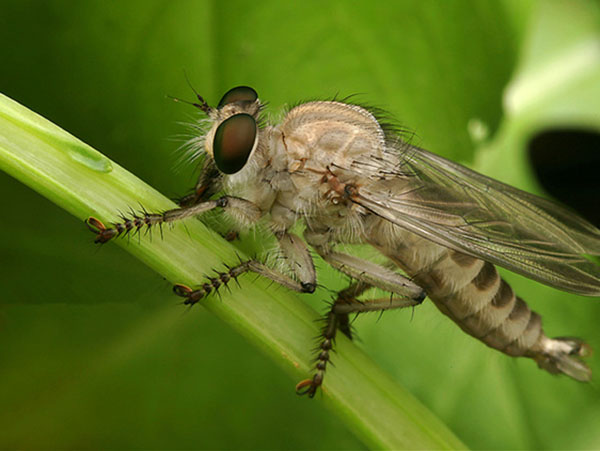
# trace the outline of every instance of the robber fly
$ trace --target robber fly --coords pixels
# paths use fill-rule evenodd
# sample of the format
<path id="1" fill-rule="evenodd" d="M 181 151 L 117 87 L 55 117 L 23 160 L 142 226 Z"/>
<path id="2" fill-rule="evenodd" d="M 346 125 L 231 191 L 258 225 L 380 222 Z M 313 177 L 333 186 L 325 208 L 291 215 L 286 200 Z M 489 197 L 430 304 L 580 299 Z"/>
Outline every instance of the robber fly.
<path id="1" fill-rule="evenodd" d="M 245 260 L 194 288 L 176 284 L 173 291 L 191 305 L 245 272 L 254 272 L 299 293 L 313 293 L 318 282 L 309 246 L 326 262 L 352 279 L 351 284 L 337 295 L 325 319 L 314 376 L 297 384 L 298 393 L 313 396 L 322 383 L 337 330 L 351 337 L 349 314 L 370 311 L 380 311 L 418 305 L 427 296 L 464 331 L 493 348 L 511 356 L 529 357 L 549 373 L 563 373 L 581 382 L 591 379 L 591 371 L 580 358 L 586 355 L 589 347 L 576 338 L 548 338 L 542 328 L 541 320 L 498 274 L 495 264 L 555 288 L 587 296 L 600 296 L 600 268 L 583 255 L 600 255 L 600 231 L 585 220 L 559 205 L 496 181 L 408 143 L 397 130 L 380 119 L 375 111 L 344 101 L 318 101 L 303 103 L 289 110 L 280 123 L 269 123 L 263 115 L 263 106 L 255 90 L 242 85 L 227 92 L 214 109 L 200 96 L 194 105 L 207 114 L 211 128 L 194 142 L 206 154 L 201 173 L 193 194 L 184 198 L 177 209 L 156 213 L 140 213 L 107 227 L 96 218 L 88 218 L 88 227 L 97 234 L 96 242 L 104 243 L 116 236 L 201 214 L 214 209 L 222 209 L 244 227 L 264 220 L 275 237 L 289 267 L 289 274 L 273 269 L 256 259 Z M 386 257 L 389 264 L 380 265 L 336 250 L 338 245 L 367 243 Z M 369 288 L 377 288 L 391 294 L 381 299 L 356 299 Z M 301 221 L 304 240 L 289 231 Z"/>

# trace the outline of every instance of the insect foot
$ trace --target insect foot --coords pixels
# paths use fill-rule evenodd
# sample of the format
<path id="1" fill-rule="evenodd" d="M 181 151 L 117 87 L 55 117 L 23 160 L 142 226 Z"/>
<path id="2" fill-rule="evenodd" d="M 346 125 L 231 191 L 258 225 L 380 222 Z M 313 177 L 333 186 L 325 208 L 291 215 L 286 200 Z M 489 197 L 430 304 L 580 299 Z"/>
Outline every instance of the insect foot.
<path id="1" fill-rule="evenodd" d="M 131 217 L 121 216 L 123 222 L 113 223 L 113 227 L 107 228 L 101 221 L 94 217 L 87 218 L 85 222 L 89 230 L 96 234 L 95 243 L 103 244 L 109 241 L 113 238 L 124 234 L 126 235 L 133 231 L 137 233 L 146 225 L 149 231 L 153 225 L 161 225 L 164 221 L 164 214 L 149 213 L 144 211 L 139 215 L 132 213 Z"/>
<path id="2" fill-rule="evenodd" d="M 184 305 L 194 305 L 212 292 L 218 293 L 218 290 L 222 287 L 226 287 L 233 280 L 237 282 L 237 277 L 246 272 L 250 271 L 251 269 L 252 260 L 238 264 L 234 267 L 230 267 L 226 265 L 227 271 L 220 272 L 215 271 L 215 277 L 206 277 L 207 281 L 199 286 L 196 290 L 182 284 L 175 284 L 172 291 L 178 296 L 185 298 L 183 302 Z"/>
<path id="3" fill-rule="evenodd" d="M 109 241 L 114 237 L 118 235 L 118 232 L 113 228 L 107 228 L 101 221 L 94 217 L 88 217 L 85 222 L 87 226 L 90 231 L 96 234 L 96 239 L 93 241 L 96 243 L 103 244 Z"/>
<path id="4" fill-rule="evenodd" d="M 330 361 L 330 353 L 333 348 L 333 344 L 337 330 L 339 326 L 339 316 L 331 310 L 327 315 L 325 319 L 326 323 L 322 331 L 322 337 L 323 339 L 317 349 L 319 353 L 317 357 L 315 366 L 316 372 L 312 379 L 307 379 L 300 382 L 296 385 L 296 393 L 299 395 L 308 395 L 309 398 L 313 398 L 318 388 L 322 385 L 327 365 Z"/>
<path id="5" fill-rule="evenodd" d="M 186 285 L 178 284 L 173 285 L 173 292 L 177 295 L 186 299 L 183 302 L 184 305 L 193 305 L 209 294 L 213 289 L 212 283 L 204 283 L 201 288 L 194 290 Z"/>

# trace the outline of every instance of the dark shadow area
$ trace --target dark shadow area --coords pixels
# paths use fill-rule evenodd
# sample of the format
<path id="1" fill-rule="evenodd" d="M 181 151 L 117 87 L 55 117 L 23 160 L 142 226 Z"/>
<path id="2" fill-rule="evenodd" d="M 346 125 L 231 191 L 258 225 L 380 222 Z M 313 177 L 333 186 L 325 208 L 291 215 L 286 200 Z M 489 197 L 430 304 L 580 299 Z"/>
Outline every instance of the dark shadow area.
<path id="1" fill-rule="evenodd" d="M 551 195 L 559 201 L 577 211 L 595 225 L 600 227 L 600 133 L 594 130 L 579 128 L 556 128 L 541 131 L 531 138 L 528 145 L 529 154 L 532 167 L 542 187 Z"/>

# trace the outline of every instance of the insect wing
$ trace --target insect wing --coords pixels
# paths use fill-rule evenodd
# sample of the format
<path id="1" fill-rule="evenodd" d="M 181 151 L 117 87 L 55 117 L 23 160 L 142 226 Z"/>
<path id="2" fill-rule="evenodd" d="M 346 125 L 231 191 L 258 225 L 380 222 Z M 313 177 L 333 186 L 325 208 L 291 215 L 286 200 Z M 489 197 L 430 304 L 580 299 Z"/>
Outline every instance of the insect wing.
<path id="1" fill-rule="evenodd" d="M 529 218 L 538 223 L 543 220 L 546 227 L 558 231 L 562 230 L 564 234 L 559 234 L 555 237 L 565 244 L 569 244 L 572 251 L 581 254 L 600 255 L 600 230 L 571 210 L 556 203 L 485 176 L 456 163 L 425 150 L 414 148 L 418 151 L 413 153 L 414 159 L 422 165 L 429 166 L 445 173 L 448 177 L 460 184 L 461 182 L 470 189 L 474 189 L 492 196 L 498 196 L 499 201 L 515 208 L 522 214 L 524 218 Z M 524 208 L 518 209 L 519 204 Z"/>
<path id="2" fill-rule="evenodd" d="M 480 258 L 559 289 L 580 294 L 600 296 L 600 267 L 585 258 L 583 254 L 600 255 L 600 230 L 567 209 L 551 202 L 482 175 L 427 151 L 407 145 L 392 167 L 387 159 L 367 163 L 380 167 L 370 173 L 372 182 L 361 187 L 352 201 L 397 225 L 446 247 Z"/>

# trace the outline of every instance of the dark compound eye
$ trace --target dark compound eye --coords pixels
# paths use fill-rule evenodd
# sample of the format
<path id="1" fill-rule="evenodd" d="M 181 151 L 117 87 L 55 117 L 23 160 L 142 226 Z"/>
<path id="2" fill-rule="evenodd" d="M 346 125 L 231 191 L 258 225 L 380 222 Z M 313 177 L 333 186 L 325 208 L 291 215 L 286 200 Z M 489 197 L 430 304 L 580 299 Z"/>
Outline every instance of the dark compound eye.
<path id="1" fill-rule="evenodd" d="M 238 102 L 253 102 L 257 100 L 258 96 L 257 92 L 252 88 L 247 86 L 239 86 L 229 90 L 228 92 L 224 94 L 219 103 L 217 108 L 220 109 L 224 106 L 231 103 Z"/>
<path id="2" fill-rule="evenodd" d="M 216 130 L 213 142 L 213 153 L 215 162 L 218 169 L 226 174 L 232 174 L 237 172 L 243 168 L 247 161 L 256 141 L 257 130 L 256 121 L 251 115 L 245 114 L 237 114 L 223 121 Z"/>

